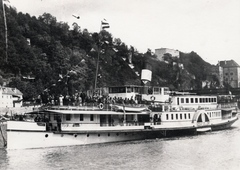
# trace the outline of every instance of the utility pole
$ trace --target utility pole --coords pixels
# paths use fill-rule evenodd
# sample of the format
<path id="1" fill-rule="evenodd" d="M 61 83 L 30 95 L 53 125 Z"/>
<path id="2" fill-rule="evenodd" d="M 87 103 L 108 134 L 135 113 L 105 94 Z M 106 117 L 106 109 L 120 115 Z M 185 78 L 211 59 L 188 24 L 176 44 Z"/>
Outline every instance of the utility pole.
<path id="1" fill-rule="evenodd" d="M 3 15 L 4 20 L 5 34 L 5 46 L 6 44 L 5 49 L 5 61 L 7 64 L 8 60 L 8 43 L 7 28 L 6 16 L 5 11 L 5 5 L 3 1 L 5 0 L 2 0 Z"/>

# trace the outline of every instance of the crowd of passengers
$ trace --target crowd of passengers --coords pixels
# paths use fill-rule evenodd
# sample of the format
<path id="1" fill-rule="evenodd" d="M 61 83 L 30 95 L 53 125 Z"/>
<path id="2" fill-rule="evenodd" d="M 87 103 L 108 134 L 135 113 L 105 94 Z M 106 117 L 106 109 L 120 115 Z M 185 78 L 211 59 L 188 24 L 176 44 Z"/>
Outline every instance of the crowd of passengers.
<path id="1" fill-rule="evenodd" d="M 123 103 L 127 105 L 130 104 L 130 105 L 134 105 L 139 104 L 144 102 L 142 101 L 136 97 L 127 98 L 117 97 L 101 96 L 101 97 L 96 95 L 94 96 L 89 96 L 82 92 L 82 93 L 70 96 L 71 95 L 64 95 L 66 96 L 61 95 L 57 96 L 51 95 L 45 95 L 39 96 L 39 98 L 37 100 L 37 104 L 46 105 L 74 106 L 82 106 L 87 105 L 90 103 L 94 103 L 101 104 L 99 103 L 108 104 L 123 104 Z"/>

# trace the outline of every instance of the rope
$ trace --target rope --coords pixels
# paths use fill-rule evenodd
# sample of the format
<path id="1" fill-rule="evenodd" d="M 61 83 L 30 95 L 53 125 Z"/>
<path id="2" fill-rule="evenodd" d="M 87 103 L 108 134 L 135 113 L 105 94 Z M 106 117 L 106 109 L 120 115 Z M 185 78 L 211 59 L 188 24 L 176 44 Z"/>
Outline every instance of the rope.
<path id="1" fill-rule="evenodd" d="M 2 131 L 2 127 L 1 124 L 2 124 L 4 123 L 0 121 L 1 122 L 0 126 L 0 129 L 3 140 L 4 144 L 4 148 L 5 147 L 7 146 L 7 142 L 4 136 Z"/>

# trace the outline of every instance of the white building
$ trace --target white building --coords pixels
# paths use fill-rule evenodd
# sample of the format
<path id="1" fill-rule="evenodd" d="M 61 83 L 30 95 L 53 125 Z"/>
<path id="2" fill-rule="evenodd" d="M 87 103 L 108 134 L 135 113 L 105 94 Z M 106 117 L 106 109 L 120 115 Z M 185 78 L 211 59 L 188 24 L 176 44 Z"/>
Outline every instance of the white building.
<path id="1" fill-rule="evenodd" d="M 167 53 L 172 55 L 172 57 L 176 57 L 179 58 L 180 54 L 181 53 L 177 50 L 165 48 L 161 48 L 159 49 L 155 49 L 155 54 L 160 61 L 163 61 L 163 58 L 164 54 L 168 54 Z"/>
<path id="2" fill-rule="evenodd" d="M 229 84 L 231 87 L 235 88 L 239 88 L 240 86 L 240 66 L 233 60 L 224 60 L 226 61 L 221 61 L 217 64 L 221 67 L 222 67 L 223 71 L 223 81 L 225 84 Z"/>
<path id="3" fill-rule="evenodd" d="M 13 107 L 21 107 L 22 105 L 22 98 L 23 94 L 17 89 L 16 88 L 4 87 L 0 87 L 0 108 Z"/>

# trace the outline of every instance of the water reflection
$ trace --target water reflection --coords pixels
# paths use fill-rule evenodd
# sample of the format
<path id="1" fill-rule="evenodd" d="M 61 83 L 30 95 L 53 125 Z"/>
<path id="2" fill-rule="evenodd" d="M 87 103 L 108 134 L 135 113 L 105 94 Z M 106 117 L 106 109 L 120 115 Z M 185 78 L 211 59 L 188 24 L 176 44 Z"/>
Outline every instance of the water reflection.
<path id="1" fill-rule="evenodd" d="M 39 149 L 15 150 L 6 151 L 2 149 L 0 151 L 0 164 L 2 169 L 51 169 L 55 170 L 64 169 L 163 169 L 167 170 L 184 169 L 193 169 L 197 170 L 206 169 L 231 169 L 235 170 L 240 168 L 240 156 L 240 149 L 239 145 L 240 137 L 240 124 L 238 120 L 233 128 L 228 130 L 213 132 L 195 136 L 178 137 L 174 138 L 147 140 L 130 142 L 126 142 L 106 144 L 101 144 L 82 146 L 63 147 Z"/>

